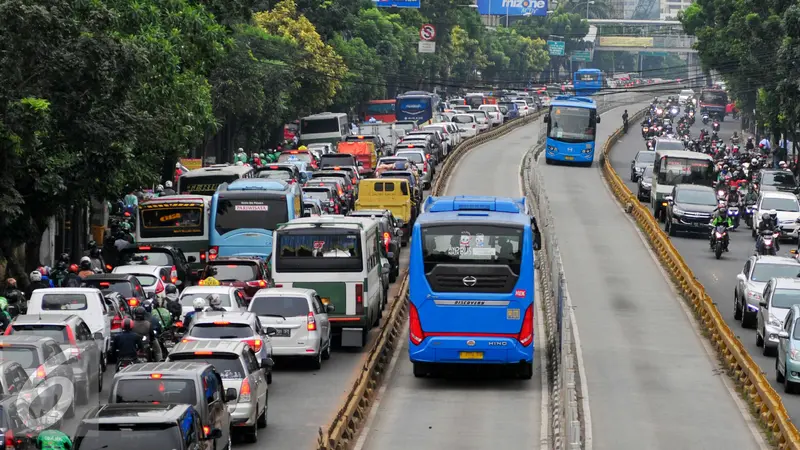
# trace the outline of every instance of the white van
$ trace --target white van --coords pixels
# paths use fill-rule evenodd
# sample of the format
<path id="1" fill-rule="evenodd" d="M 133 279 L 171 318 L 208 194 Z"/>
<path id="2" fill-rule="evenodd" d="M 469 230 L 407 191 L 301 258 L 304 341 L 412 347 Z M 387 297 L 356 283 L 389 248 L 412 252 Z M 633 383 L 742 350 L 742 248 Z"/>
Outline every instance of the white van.
<path id="1" fill-rule="evenodd" d="M 49 288 L 34 290 L 29 301 L 26 315 L 30 316 L 42 313 L 51 314 L 61 314 L 65 316 L 76 315 L 85 321 L 93 334 L 100 332 L 103 337 L 103 343 L 98 340 L 97 345 L 102 351 L 103 362 L 106 360 L 111 344 L 111 318 L 108 314 L 108 308 L 102 292 L 98 289 L 92 288 Z"/>

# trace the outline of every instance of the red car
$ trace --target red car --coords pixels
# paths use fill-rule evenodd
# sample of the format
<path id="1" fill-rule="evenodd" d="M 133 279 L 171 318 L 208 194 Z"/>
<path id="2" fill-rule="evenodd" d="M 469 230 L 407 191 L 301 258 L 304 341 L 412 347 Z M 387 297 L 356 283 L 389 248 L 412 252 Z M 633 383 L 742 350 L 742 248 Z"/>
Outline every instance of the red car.
<path id="1" fill-rule="evenodd" d="M 212 277 L 219 281 L 221 285 L 227 285 L 242 288 L 245 299 L 248 303 L 258 290 L 274 286 L 269 269 L 266 262 L 262 259 L 257 257 L 237 256 L 231 257 L 219 257 L 213 261 L 209 261 L 203 271 L 201 279 Z"/>

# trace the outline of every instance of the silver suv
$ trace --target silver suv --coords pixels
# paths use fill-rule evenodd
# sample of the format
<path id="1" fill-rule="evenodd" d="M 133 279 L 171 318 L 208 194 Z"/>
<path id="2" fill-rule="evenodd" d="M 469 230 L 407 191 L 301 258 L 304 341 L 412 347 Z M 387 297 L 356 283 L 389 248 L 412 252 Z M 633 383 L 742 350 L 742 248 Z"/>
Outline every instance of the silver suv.
<path id="1" fill-rule="evenodd" d="M 796 304 L 800 304 L 800 279 L 794 278 L 773 278 L 768 281 L 759 303 L 759 309 L 757 317 L 756 345 L 763 348 L 763 354 L 769 357 L 777 348 L 779 339 L 778 334 L 783 328 L 785 320 L 791 307 Z"/>
<path id="2" fill-rule="evenodd" d="M 800 276 L 800 262 L 795 259 L 777 256 L 757 256 L 751 257 L 747 260 L 741 273 L 737 274 L 737 281 L 734 293 L 734 319 L 741 320 L 743 328 L 754 328 L 757 323 L 757 315 L 759 311 L 763 293 L 768 281 L 773 278 L 795 278 Z"/>

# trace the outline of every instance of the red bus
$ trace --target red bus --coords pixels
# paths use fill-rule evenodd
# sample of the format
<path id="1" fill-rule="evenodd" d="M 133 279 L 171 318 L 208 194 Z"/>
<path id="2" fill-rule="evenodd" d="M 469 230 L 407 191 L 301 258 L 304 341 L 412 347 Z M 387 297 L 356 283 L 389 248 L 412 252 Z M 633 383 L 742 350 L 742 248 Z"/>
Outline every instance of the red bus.
<path id="1" fill-rule="evenodd" d="M 396 121 L 395 110 L 396 99 L 389 99 L 387 100 L 372 100 L 361 106 L 360 119 L 366 122 L 373 118 L 377 121 L 383 122 L 387 122 L 387 123 Z"/>

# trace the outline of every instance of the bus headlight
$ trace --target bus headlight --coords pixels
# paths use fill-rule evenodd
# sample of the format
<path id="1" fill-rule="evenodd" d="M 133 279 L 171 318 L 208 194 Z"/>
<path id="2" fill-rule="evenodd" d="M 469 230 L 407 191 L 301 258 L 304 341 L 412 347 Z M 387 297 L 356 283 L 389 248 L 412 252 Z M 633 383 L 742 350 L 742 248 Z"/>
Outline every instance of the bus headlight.
<path id="1" fill-rule="evenodd" d="M 557 152 L 557 148 L 554 146 L 548 145 L 547 148 L 548 153 L 554 154 Z"/>
<path id="2" fill-rule="evenodd" d="M 584 149 L 583 148 L 582 153 L 587 154 L 591 153 L 592 150 L 591 147 L 588 147 Z"/>

